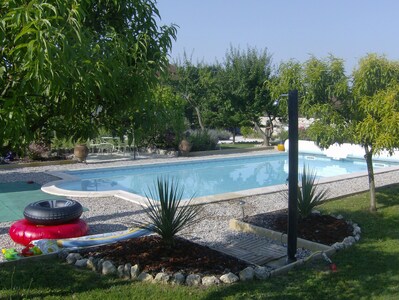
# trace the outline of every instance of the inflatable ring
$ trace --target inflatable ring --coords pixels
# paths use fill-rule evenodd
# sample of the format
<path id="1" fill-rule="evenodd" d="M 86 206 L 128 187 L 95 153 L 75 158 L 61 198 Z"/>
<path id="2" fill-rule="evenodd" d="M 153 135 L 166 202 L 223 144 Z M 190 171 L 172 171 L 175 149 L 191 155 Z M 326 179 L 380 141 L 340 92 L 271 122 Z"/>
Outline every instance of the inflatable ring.
<path id="1" fill-rule="evenodd" d="M 47 239 L 58 239 L 71 238 L 83 236 L 87 234 L 89 228 L 87 224 L 84 220 L 80 219 L 74 221 L 66 224 L 45 226 L 33 224 L 25 219 L 21 219 L 12 224 L 9 231 L 9 234 L 12 240 L 15 242 L 26 246 L 34 240 Z"/>
<path id="2" fill-rule="evenodd" d="M 78 219 L 81 215 L 83 211 L 82 205 L 78 202 L 73 200 L 65 199 L 59 199 L 57 200 L 43 200 L 31 203 L 25 207 L 24 211 L 24 215 L 27 220 L 31 223 L 39 225 L 55 225 L 67 223 L 74 220 Z"/>

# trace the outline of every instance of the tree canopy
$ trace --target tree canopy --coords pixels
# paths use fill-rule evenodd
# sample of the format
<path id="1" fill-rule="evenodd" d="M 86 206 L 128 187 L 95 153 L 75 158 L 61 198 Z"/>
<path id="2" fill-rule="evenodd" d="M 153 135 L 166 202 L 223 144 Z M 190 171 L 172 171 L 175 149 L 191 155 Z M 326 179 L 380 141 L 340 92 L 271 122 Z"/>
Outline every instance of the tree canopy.
<path id="1" fill-rule="evenodd" d="M 126 124 L 115 122 L 126 110 L 143 111 L 151 98 L 147 96 L 160 75 L 168 66 L 167 53 L 177 32 L 175 26 L 157 26 L 159 13 L 153 0 L 106 0 L 102 1 L 82 0 L 61 1 L 57 0 L 34 0 L 27 2 L 7 0 L 0 3 L 0 128 L 0 142 L 25 144 L 38 139 L 47 140 L 55 132 L 58 137 L 90 138 L 100 126 L 107 128 L 111 123 L 115 131 L 122 133 Z"/>

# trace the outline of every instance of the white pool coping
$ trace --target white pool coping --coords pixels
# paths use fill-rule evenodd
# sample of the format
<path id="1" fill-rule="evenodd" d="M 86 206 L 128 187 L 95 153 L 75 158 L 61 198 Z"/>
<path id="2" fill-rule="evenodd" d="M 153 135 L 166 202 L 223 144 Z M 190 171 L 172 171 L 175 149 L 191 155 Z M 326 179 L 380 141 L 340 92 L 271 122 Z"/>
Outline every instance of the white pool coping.
<path id="1" fill-rule="evenodd" d="M 75 197 L 89 197 L 91 198 L 112 196 L 141 205 L 146 206 L 148 202 L 147 198 L 140 195 L 121 190 L 99 191 L 75 191 L 62 189 L 57 186 L 58 183 L 72 181 L 80 178 L 68 174 L 63 171 L 49 171 L 45 173 L 62 179 L 44 184 L 41 189 L 47 193 L 60 196 Z M 238 191 L 221 194 L 198 197 L 192 199 L 190 205 L 196 205 L 212 203 L 240 198 L 265 194 L 270 194 L 288 190 L 288 184 L 281 184 L 272 186 L 258 188 Z M 270 151 L 261 153 L 252 153 L 225 155 L 220 155 L 208 157 L 172 158 L 168 158 L 168 161 L 150 160 L 152 161 L 135 161 L 135 164 L 130 164 L 125 167 L 135 167 L 151 165 L 168 164 L 182 163 L 194 161 L 203 161 L 228 158 L 251 156 L 277 155 L 279 152 Z M 319 185 L 367 176 L 367 171 L 348 174 L 319 179 L 317 183 Z M 399 166 L 395 166 L 378 169 L 374 171 L 374 175 L 387 173 L 399 170 Z M 118 168 L 122 167 L 97 166 L 93 167 L 87 166 L 86 168 L 72 169 L 74 171 L 94 169 L 98 170 L 103 169 Z M 182 203 L 187 199 L 183 199 Z"/>

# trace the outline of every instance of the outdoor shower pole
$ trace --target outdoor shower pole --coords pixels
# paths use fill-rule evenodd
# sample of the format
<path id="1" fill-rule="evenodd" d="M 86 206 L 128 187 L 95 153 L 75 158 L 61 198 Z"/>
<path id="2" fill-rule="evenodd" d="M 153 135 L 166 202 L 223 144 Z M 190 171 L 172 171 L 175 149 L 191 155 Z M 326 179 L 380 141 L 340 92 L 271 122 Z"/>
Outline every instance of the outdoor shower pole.
<path id="1" fill-rule="evenodd" d="M 290 90 L 288 96 L 289 140 L 288 163 L 289 163 L 288 186 L 289 190 L 288 209 L 288 226 L 287 249 L 287 264 L 296 261 L 297 241 L 297 214 L 298 184 L 298 90 Z"/>

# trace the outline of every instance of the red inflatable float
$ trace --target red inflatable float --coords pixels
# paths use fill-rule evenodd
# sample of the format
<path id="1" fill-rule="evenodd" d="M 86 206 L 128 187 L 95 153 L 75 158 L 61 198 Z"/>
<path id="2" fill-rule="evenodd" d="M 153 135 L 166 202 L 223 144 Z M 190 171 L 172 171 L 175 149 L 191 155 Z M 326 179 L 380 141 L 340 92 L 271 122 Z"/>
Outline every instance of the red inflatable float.
<path id="1" fill-rule="evenodd" d="M 25 219 L 21 219 L 12 224 L 9 231 L 10 236 L 14 242 L 27 246 L 30 242 L 34 240 L 45 239 L 52 239 L 71 238 L 78 237 L 86 235 L 88 231 L 88 227 L 87 223 L 83 219 L 79 219 L 69 223 L 56 225 L 37 225 L 31 223 Z"/>

